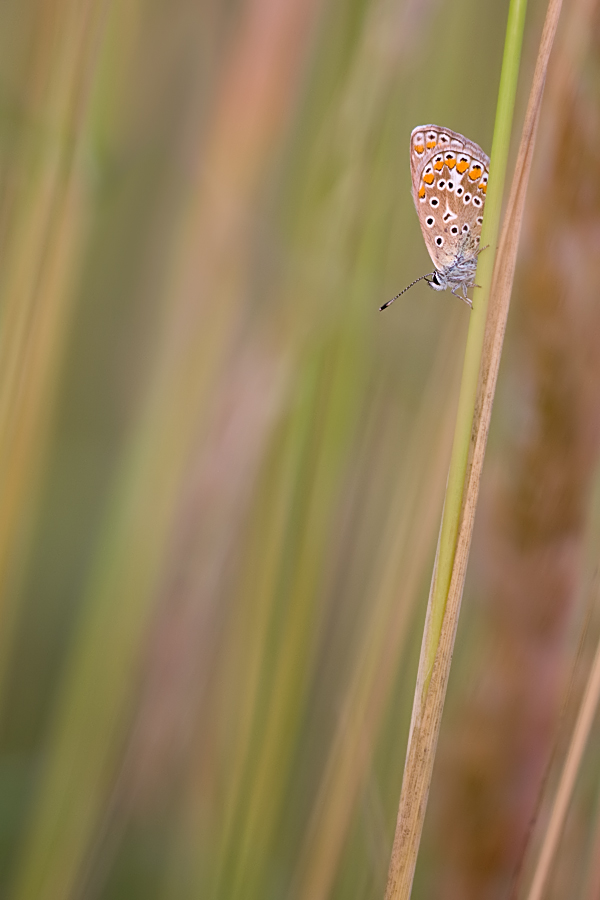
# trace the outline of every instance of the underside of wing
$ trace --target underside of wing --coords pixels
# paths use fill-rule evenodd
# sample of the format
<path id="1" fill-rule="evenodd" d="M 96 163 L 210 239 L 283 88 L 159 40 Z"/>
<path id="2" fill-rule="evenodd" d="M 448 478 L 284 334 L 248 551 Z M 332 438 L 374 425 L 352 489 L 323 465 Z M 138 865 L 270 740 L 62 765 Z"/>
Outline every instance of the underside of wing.
<path id="1" fill-rule="evenodd" d="M 426 245 L 435 266 L 440 269 L 452 264 L 459 254 L 471 256 L 477 253 L 479 243 L 489 172 L 489 159 L 479 146 L 455 132 L 431 125 L 417 127 L 411 134 L 411 161 L 412 193 Z"/>

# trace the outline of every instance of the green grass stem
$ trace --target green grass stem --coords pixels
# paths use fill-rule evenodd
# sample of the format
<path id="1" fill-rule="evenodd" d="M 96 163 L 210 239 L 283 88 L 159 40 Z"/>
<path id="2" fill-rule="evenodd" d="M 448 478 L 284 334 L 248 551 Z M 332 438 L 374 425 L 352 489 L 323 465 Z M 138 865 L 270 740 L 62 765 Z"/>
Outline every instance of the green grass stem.
<path id="1" fill-rule="evenodd" d="M 507 163 L 509 150 L 524 28 L 527 0 L 511 0 L 509 10 L 491 157 L 489 186 L 482 232 L 481 247 L 488 248 L 480 254 L 477 275 L 478 290 L 473 304 L 467 340 L 455 429 L 442 522 L 438 557 L 433 586 L 429 626 L 425 639 L 426 666 L 423 689 L 427 691 L 439 642 L 450 584 L 462 507 L 477 392 L 477 387 L 482 355 L 489 297 L 499 231 Z"/>

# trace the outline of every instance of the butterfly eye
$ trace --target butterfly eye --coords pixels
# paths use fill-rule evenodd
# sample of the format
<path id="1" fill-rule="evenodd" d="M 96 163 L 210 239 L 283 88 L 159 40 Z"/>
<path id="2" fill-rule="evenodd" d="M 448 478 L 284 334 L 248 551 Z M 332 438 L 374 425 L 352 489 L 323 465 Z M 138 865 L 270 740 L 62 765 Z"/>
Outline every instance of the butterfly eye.
<path id="1" fill-rule="evenodd" d="M 463 233 L 468 233 L 470 229 L 468 223 L 465 223 L 462 228 Z"/>
<path id="2" fill-rule="evenodd" d="M 455 235 L 458 234 L 459 229 L 458 228 L 457 226 L 453 226 L 451 229 L 451 233 Z"/>
<path id="3" fill-rule="evenodd" d="M 476 237 L 475 241 L 477 244 L 480 243 L 480 237 L 478 237 L 480 236 Z"/>
<path id="4" fill-rule="evenodd" d="M 432 227 L 435 223 L 435 219 L 431 216 L 429 216 L 426 220 L 426 224 L 428 227 Z"/>
<path id="5" fill-rule="evenodd" d="M 443 244 L 443 238 L 440 236 L 438 236 L 435 240 L 436 245 L 440 248 Z"/>

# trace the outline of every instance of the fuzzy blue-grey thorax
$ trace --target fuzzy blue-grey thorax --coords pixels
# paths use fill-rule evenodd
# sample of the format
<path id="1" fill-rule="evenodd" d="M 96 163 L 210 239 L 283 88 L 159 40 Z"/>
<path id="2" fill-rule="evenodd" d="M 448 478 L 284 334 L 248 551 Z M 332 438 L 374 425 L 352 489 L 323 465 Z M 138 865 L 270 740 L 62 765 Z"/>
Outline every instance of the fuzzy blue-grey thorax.
<path id="1" fill-rule="evenodd" d="M 464 255 L 460 252 L 453 261 L 448 265 L 440 269 L 436 269 L 430 278 L 426 278 L 427 282 L 432 289 L 439 291 L 450 289 L 453 292 L 460 288 L 464 296 L 466 296 L 467 289 L 474 286 L 474 281 L 477 264 L 477 254 Z"/>

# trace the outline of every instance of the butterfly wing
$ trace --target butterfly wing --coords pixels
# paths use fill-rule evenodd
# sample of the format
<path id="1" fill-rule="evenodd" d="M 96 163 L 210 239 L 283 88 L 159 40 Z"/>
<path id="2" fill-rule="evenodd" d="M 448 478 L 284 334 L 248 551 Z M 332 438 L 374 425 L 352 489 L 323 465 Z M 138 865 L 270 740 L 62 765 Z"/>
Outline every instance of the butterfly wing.
<path id="1" fill-rule="evenodd" d="M 489 172 L 489 159 L 479 146 L 456 132 L 433 125 L 424 125 L 413 129 L 410 146 L 412 194 L 426 245 L 436 269 L 441 269 L 453 263 L 459 253 L 468 256 L 477 254 L 480 237 Z"/>

